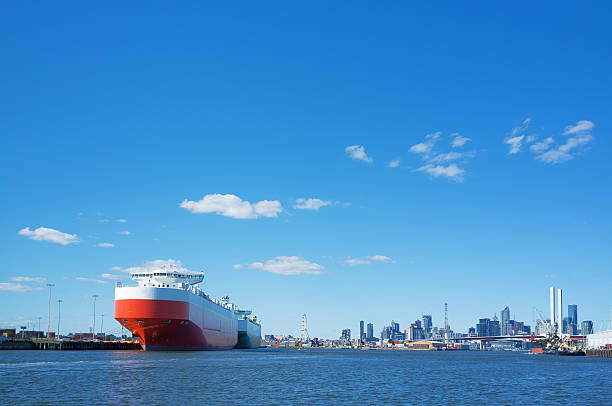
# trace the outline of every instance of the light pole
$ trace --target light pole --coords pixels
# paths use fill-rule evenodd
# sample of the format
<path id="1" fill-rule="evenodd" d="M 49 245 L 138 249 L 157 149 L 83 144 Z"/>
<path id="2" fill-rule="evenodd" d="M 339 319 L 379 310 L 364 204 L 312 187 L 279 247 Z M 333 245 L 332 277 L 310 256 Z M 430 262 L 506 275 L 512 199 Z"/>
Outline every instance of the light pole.
<path id="1" fill-rule="evenodd" d="M 58 304 L 58 325 L 57 332 L 58 338 L 60 335 L 60 329 L 61 311 L 61 303 L 64 301 L 60 299 L 57 300 Z"/>
<path id="2" fill-rule="evenodd" d="M 56 285 L 52 283 L 47 283 L 46 286 L 49 287 L 49 292 L 48 319 L 47 339 L 50 338 L 50 322 L 51 302 L 51 288 Z"/>
<path id="3" fill-rule="evenodd" d="M 103 341 L 105 340 L 105 336 L 103 326 L 104 316 L 103 312 L 100 316 L 101 316 L 101 332 L 103 335 Z"/>
<path id="4" fill-rule="evenodd" d="M 100 296 L 95 294 L 92 296 L 94 300 L 93 307 L 93 339 L 95 339 L 95 332 L 96 312 L 95 308 L 96 304 L 96 299 Z"/>
<path id="5" fill-rule="evenodd" d="M 38 319 L 38 331 L 41 331 L 41 318 L 43 318 L 39 316 Z"/>

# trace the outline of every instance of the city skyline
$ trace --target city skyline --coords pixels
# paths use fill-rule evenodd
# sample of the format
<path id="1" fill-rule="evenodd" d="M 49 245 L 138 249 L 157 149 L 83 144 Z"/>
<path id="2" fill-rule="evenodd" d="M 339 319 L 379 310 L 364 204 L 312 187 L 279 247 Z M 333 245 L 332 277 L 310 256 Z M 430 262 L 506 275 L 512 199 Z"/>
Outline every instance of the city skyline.
<path id="1" fill-rule="evenodd" d="M 6 23 L 0 26 L 4 80 L 0 100 L 0 133 L 4 144 L 0 187 L 3 192 L 0 243 L 5 269 L 0 278 L 0 327 L 42 322 L 43 329 L 57 325 L 57 299 L 61 299 L 61 331 L 84 332 L 94 325 L 92 296 L 97 294 L 96 313 L 105 315 L 104 327 L 112 326 L 114 283 L 129 281 L 129 271 L 168 267 L 205 272 L 203 289 L 216 299 L 226 295 L 239 306 L 253 310 L 262 323 L 263 333 L 300 333 L 299 316 L 306 312 L 310 337 L 338 337 L 339 327 L 358 332 L 360 319 L 379 330 L 393 319 L 407 326 L 427 314 L 442 328 L 446 302 L 452 330 L 464 331 L 509 305 L 516 317 L 534 326 L 534 306 L 546 315 L 548 286 L 564 286 L 566 303 L 577 304 L 579 320 L 591 320 L 596 331 L 610 320 L 612 200 L 611 150 L 609 21 L 599 7 L 562 5 L 533 7 L 529 2 L 507 5 L 480 4 L 478 14 L 452 4 L 441 10 L 430 4 L 376 6 L 315 3 L 304 9 L 296 5 L 185 5 L 171 13 L 155 3 L 146 10 L 128 5 L 118 14 L 97 5 L 3 5 Z"/>

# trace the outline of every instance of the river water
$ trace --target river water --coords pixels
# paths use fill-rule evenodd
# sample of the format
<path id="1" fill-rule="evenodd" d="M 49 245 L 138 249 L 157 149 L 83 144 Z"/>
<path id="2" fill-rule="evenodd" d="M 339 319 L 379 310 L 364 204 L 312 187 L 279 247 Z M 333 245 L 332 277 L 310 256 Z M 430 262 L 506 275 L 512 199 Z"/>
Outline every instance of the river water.
<path id="1" fill-rule="evenodd" d="M 612 359 L 588 357 L 563 357 L 511 352 L 456 351 L 452 352 L 377 351 L 306 349 L 262 349 L 207 352 L 78 351 L 0 351 L 0 404 L 55 404 L 68 403 L 91 404 L 325 404 L 337 403 L 358 404 L 576 404 L 612 405 Z"/>

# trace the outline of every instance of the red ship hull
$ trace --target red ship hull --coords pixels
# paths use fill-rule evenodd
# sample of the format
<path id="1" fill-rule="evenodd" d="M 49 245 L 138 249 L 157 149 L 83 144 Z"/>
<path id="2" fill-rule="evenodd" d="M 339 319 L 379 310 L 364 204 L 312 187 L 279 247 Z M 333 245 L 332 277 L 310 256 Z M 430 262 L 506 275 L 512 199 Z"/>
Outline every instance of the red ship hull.
<path id="1" fill-rule="evenodd" d="M 211 350 L 230 349 L 235 346 L 237 341 L 236 326 L 237 321 L 204 304 L 200 305 L 191 301 L 148 299 L 124 299 L 115 301 L 115 319 L 126 328 L 131 331 L 138 340 L 144 350 L 149 351 L 198 350 Z"/>

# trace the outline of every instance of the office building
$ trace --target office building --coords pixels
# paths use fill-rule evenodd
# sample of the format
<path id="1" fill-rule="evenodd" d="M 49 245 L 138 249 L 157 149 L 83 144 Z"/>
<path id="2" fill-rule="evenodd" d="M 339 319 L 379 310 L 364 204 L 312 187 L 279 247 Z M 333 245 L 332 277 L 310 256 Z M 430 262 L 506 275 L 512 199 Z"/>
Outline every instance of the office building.
<path id="1" fill-rule="evenodd" d="M 349 329 L 343 329 L 341 335 L 340 339 L 344 341 L 350 342 L 351 338 L 351 330 Z"/>
<path id="2" fill-rule="evenodd" d="M 476 332 L 478 337 L 484 337 L 489 336 L 489 327 L 490 319 L 488 318 L 482 318 L 484 319 L 479 319 L 479 323 L 476 324 Z"/>
<path id="3" fill-rule="evenodd" d="M 359 339 L 363 341 L 364 339 L 365 341 L 364 322 L 362 319 L 360 322 L 360 330 Z"/>
<path id="4" fill-rule="evenodd" d="M 422 318 L 422 327 L 424 332 L 426 336 L 430 336 L 432 332 L 432 316 L 430 315 L 423 315 Z"/>
<path id="5" fill-rule="evenodd" d="M 593 334 L 593 322 L 589 320 L 586 320 L 581 323 L 581 333 L 582 335 Z"/>
<path id="6" fill-rule="evenodd" d="M 512 327 L 510 323 L 510 310 L 508 306 L 506 306 L 501 312 L 501 335 L 510 335 Z"/>
<path id="7" fill-rule="evenodd" d="M 366 339 L 368 340 L 372 340 L 374 337 L 373 332 L 374 330 L 372 322 L 367 324 L 367 328 Z"/>

